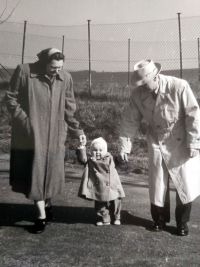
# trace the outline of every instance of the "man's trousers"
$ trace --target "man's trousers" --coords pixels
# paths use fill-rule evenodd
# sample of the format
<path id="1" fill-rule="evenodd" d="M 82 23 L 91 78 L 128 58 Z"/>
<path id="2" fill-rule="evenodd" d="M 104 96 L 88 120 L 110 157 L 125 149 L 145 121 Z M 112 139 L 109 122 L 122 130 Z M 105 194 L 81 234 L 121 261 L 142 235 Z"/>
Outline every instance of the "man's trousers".
<path id="1" fill-rule="evenodd" d="M 168 183 L 167 190 L 166 194 L 164 207 L 160 207 L 155 205 L 151 203 L 151 214 L 154 222 L 155 221 L 170 222 L 170 204 L 169 185 L 169 180 L 168 178 Z M 190 218 L 190 215 L 192 207 L 192 202 L 190 202 L 186 204 L 182 204 L 182 203 L 179 196 L 177 190 L 176 192 L 176 202 L 175 217 L 177 224 L 183 222 L 181 223 L 185 223 L 189 222 Z"/>

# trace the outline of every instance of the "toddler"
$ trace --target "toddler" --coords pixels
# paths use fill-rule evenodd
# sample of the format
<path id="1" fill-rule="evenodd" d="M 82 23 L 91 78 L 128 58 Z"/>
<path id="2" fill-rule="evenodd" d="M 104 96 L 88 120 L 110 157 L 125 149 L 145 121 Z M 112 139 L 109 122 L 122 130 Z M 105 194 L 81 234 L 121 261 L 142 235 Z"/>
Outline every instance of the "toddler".
<path id="1" fill-rule="evenodd" d="M 114 216 L 114 225 L 120 225 L 121 198 L 125 197 L 124 191 L 122 187 L 120 179 L 116 170 L 112 155 L 107 151 L 107 144 L 105 140 L 101 138 L 94 139 L 91 144 L 91 155 L 87 155 L 85 146 L 80 146 L 77 151 L 77 156 L 79 162 L 85 165 L 84 173 L 83 174 L 81 184 L 79 190 L 78 196 L 86 199 L 95 201 L 95 209 L 98 215 L 101 216 L 101 220 L 96 223 L 97 226 L 110 225 L 111 219 Z"/>

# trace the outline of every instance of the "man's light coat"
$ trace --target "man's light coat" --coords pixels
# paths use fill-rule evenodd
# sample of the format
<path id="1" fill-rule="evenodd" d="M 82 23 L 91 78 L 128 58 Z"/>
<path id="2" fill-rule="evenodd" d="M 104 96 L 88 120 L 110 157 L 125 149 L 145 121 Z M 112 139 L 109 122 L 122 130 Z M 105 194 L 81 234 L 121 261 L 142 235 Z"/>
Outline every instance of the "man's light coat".
<path id="1" fill-rule="evenodd" d="M 130 102 L 125 111 L 122 120 L 120 132 L 120 136 L 121 146 L 120 151 L 130 153 L 131 149 L 131 141 L 135 136 L 143 118 L 145 118 L 149 125 L 147 129 L 147 137 L 149 160 L 149 190 L 151 203 L 163 208 L 167 186 L 168 172 L 173 182 L 184 205 L 185 204 L 194 200 L 200 193 L 200 157 L 199 152 L 196 157 L 190 159 L 189 152 L 189 148 L 200 149 L 200 113 L 198 104 L 188 83 L 184 80 L 169 76 L 159 75 L 159 87 L 156 100 L 153 99 L 152 94 L 148 92 L 145 88 L 141 86 L 134 89 L 133 90 Z"/>

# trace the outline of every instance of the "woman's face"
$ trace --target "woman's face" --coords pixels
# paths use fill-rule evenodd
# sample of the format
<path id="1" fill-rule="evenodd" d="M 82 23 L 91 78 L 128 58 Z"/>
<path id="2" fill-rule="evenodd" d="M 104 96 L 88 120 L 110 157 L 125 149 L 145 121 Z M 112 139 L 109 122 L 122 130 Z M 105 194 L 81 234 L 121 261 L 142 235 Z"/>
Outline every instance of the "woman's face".
<path id="1" fill-rule="evenodd" d="M 46 71 L 47 75 L 49 75 L 53 76 L 59 73 L 60 69 L 61 71 L 63 67 L 63 60 L 56 60 L 54 59 L 46 65 Z"/>

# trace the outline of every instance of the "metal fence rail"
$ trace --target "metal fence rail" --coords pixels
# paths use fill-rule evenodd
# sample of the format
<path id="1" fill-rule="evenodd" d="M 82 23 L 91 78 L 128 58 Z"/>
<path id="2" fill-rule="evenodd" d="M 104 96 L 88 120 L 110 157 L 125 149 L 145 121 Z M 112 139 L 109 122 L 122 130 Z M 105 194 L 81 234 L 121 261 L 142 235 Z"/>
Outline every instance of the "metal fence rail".
<path id="1" fill-rule="evenodd" d="M 6 22 L 0 25 L 0 63 L 8 69 L 14 69 L 17 64 L 29 62 L 33 62 L 37 60 L 36 54 L 41 50 L 48 47 L 56 47 L 64 52 L 66 57 L 65 66 L 70 72 L 84 71 L 80 76 L 74 75 L 75 82 L 86 82 L 90 83 L 88 72 L 89 70 L 102 73 L 109 73 L 109 77 L 107 81 L 115 81 L 124 84 L 128 84 L 130 75 L 134 64 L 141 59 L 150 58 L 162 64 L 163 70 L 178 76 L 182 75 L 186 79 L 194 80 L 198 78 L 199 55 L 198 40 L 200 36 L 200 17 L 181 17 L 179 14 L 180 20 L 178 18 L 167 20 L 153 21 L 124 24 L 93 24 L 92 21 L 80 26 L 48 26 L 25 23 L 18 23 Z M 92 77 L 93 86 L 96 82 Z M 120 74 L 120 81 L 116 76 Z M 180 74 L 180 65 L 183 69 Z M 106 80 L 102 78 L 102 83 Z"/>

